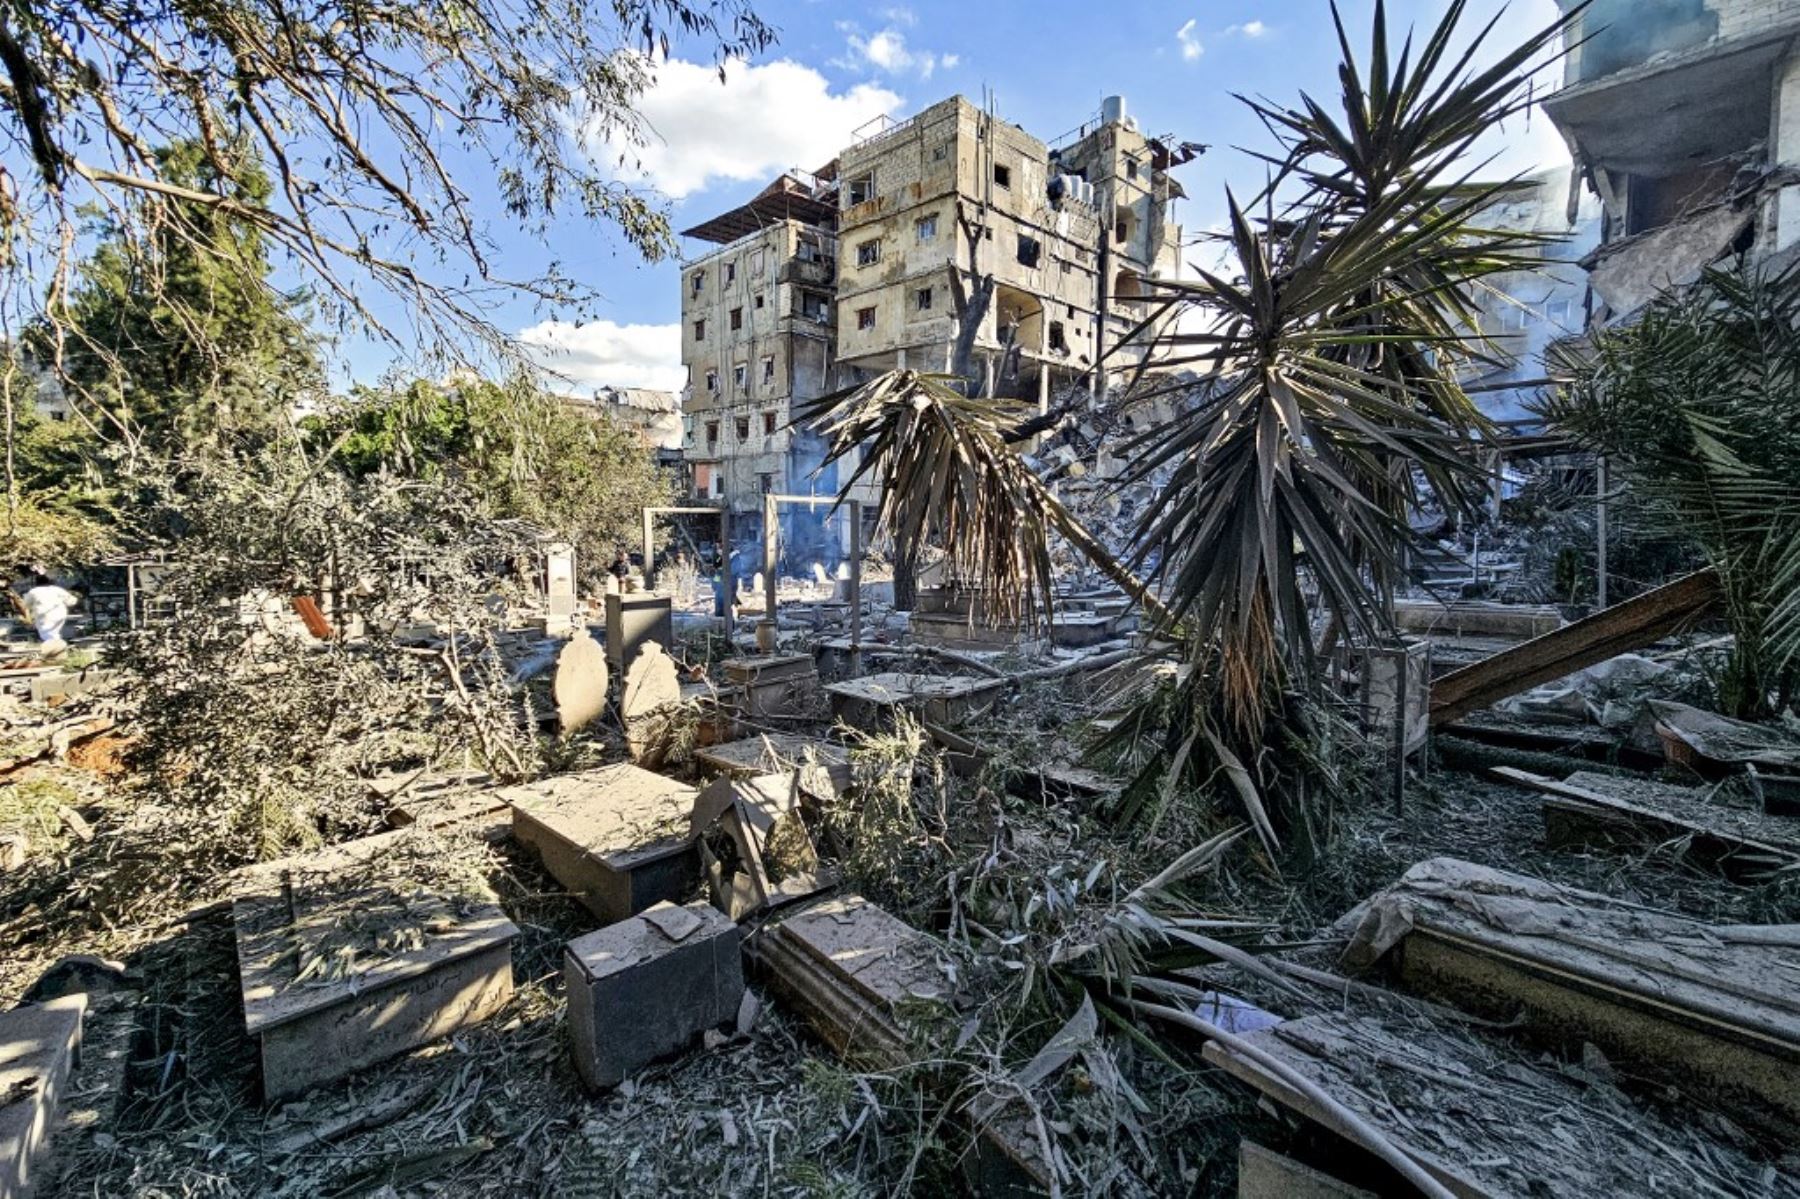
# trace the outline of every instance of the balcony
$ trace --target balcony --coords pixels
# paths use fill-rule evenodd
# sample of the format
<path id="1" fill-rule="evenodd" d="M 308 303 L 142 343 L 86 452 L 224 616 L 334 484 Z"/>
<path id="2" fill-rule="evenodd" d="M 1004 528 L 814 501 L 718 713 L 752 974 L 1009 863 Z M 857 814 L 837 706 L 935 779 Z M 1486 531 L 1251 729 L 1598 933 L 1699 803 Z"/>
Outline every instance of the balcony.
<path id="1" fill-rule="evenodd" d="M 835 262 L 827 259 L 807 259 L 793 258 L 784 262 L 777 275 L 777 282 L 819 286 L 829 286 L 834 283 L 836 274 Z"/>

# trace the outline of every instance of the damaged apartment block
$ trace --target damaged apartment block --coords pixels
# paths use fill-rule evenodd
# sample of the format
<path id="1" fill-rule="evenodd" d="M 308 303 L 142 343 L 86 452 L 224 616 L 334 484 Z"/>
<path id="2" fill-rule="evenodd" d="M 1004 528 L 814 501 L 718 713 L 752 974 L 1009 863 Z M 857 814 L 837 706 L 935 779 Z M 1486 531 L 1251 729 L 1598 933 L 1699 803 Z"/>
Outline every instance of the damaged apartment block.
<path id="1" fill-rule="evenodd" d="M 1588 5 L 1558 0 L 1564 12 L 1577 13 L 1563 88 L 1543 104 L 1569 144 L 1578 170 L 1604 203 L 1603 243 L 1586 261 L 1599 320 L 1627 320 L 1660 291 L 1693 283 L 1705 267 L 1736 253 L 1779 269 L 1800 254 L 1800 139 L 1800 9 L 1767 0 L 1598 0 Z"/>
<path id="2" fill-rule="evenodd" d="M 957 95 L 900 122 L 877 121 L 816 173 L 788 172 L 745 204 L 690 229 L 683 236 L 721 247 L 686 262 L 682 277 L 682 346 L 695 492 L 739 512 L 758 512 L 763 494 L 837 490 L 848 463 L 815 478 L 824 447 L 789 423 L 791 406 L 894 368 L 965 374 L 974 393 L 1027 399 L 1044 409 L 1057 391 L 1096 384 L 1094 366 L 1145 319 L 1148 284 L 1178 275 L 1181 232 L 1173 210 L 1183 191 L 1168 171 L 1202 152 L 1197 144 L 1147 136 L 1127 113 L 1124 98 L 1109 98 L 1096 118 L 1051 144 Z M 1108 372 L 1129 372 L 1145 351 L 1136 343 L 1107 360 Z"/>

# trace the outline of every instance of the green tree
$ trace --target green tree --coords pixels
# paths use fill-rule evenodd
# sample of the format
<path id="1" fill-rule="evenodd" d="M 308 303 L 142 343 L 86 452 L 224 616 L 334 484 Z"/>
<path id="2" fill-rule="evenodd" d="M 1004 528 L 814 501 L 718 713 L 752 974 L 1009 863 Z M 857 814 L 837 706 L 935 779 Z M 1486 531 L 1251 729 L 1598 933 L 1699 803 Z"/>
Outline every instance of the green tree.
<path id="1" fill-rule="evenodd" d="M 92 226 L 99 243 L 80 267 L 62 328 L 43 317 L 27 332 L 26 349 L 39 363 L 54 363 L 82 424 L 98 440 L 118 442 L 127 468 L 145 454 L 168 457 L 247 449 L 279 432 L 295 404 L 323 388 L 323 370 L 300 294 L 276 291 L 265 237 L 258 228 L 225 209 L 175 198 L 156 202 L 168 209 L 148 243 L 133 240 L 114 215 L 102 216 Z M 189 140 L 157 152 L 161 175 L 197 192 L 266 203 L 271 184 L 257 162 L 239 163 L 230 174 L 219 171 L 197 143 Z"/>
<path id="2" fill-rule="evenodd" d="M 526 376 L 516 375 L 501 383 L 466 377 L 442 384 L 421 380 L 357 389 L 347 402 L 306 423 L 307 440 L 315 451 L 329 449 L 333 461 L 354 479 L 383 474 L 429 480 L 455 478 L 475 488 L 491 517 L 521 519 L 575 545 L 584 570 L 599 571 L 616 545 L 637 543 L 643 506 L 670 502 L 672 482 L 656 467 L 651 447 L 639 433 L 592 407 L 551 395 Z"/>

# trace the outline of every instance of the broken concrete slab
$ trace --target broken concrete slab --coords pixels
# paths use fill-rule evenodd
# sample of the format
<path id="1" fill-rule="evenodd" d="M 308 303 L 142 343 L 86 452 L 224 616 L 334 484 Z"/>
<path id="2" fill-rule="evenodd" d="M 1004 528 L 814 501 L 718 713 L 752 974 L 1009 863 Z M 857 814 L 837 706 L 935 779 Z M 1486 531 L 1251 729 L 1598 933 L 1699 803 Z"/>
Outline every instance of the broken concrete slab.
<path id="1" fill-rule="evenodd" d="M 561 730 L 565 734 L 586 727 L 605 711 L 610 680 L 605 653 L 599 644 L 584 630 L 574 634 L 557 656 L 553 690 Z"/>
<path id="2" fill-rule="evenodd" d="M 764 774 L 794 771 L 799 774 L 802 792 L 821 800 L 835 799 L 851 786 L 852 772 L 848 750 L 844 746 L 814 738 L 788 734 L 765 734 L 699 749 L 694 752 L 694 761 L 702 772 L 742 779 Z"/>
<path id="3" fill-rule="evenodd" d="M 512 996 L 511 944 L 518 932 L 479 878 L 441 876 L 432 868 L 444 845 L 438 835 L 409 829 L 338 845 L 323 851 L 244 868 L 231 879 L 245 1029 L 261 1043 L 264 1099 L 287 1098 L 441 1038 L 494 1015 Z"/>
<path id="4" fill-rule="evenodd" d="M 1591 780 L 1607 776 L 1584 775 L 1582 780 L 1561 781 L 1517 768 L 1501 766 L 1490 769 L 1492 777 L 1545 794 L 1542 807 L 1548 845 L 1560 847 L 1615 843 L 1679 843 L 1682 855 L 1738 880 L 1750 881 L 1800 866 L 1800 842 L 1788 839 L 1793 832 L 1786 818 L 1704 802 L 1703 793 L 1691 790 L 1688 802 L 1672 801 L 1653 785 Z"/>
<path id="5" fill-rule="evenodd" d="M 1517 641 L 1527 640 L 1558 630 L 1564 623 L 1561 612 L 1551 605 L 1511 604 L 1481 601 L 1461 601 L 1446 603 L 1433 600 L 1399 600 L 1394 601 L 1394 616 L 1397 627 L 1402 631 L 1460 638 L 1467 636 L 1508 638 Z"/>
<path id="6" fill-rule="evenodd" d="M 931 723 L 952 726 L 989 709 L 1007 688 L 1006 680 L 963 676 L 940 676 L 887 672 L 831 684 L 824 688 L 831 696 L 833 718 L 854 727 L 870 730 L 891 728 L 897 711 L 904 709 Z"/>
<path id="7" fill-rule="evenodd" d="M 1744 1121 L 1789 1132 L 1800 1126 L 1800 1009 L 1791 980 L 1800 973 L 1800 925 L 1722 926 L 1453 859 L 1439 858 L 1415 865 L 1397 884 L 1359 906 L 1339 925 L 1352 936 L 1344 960 L 1354 970 L 1389 962 L 1407 988 L 1489 1018 L 1523 1022 L 1539 1038 L 1570 1049 L 1589 1042 L 1633 1070 L 1735 1107 Z"/>
<path id="8" fill-rule="evenodd" d="M 685 1049 L 706 1030 L 735 1022 L 745 994 L 737 926 L 713 907 L 697 902 L 681 908 L 664 902 L 647 909 L 639 915 L 572 940 L 566 945 L 564 970 L 568 999 L 569 1027 L 576 1066 L 584 1082 L 594 1090 L 613 1087 L 644 1066 Z"/>
<path id="9" fill-rule="evenodd" d="M 858 895 L 843 895 L 812 904 L 760 929 L 747 945 L 755 961 L 766 970 L 774 990 L 806 1018 L 820 1038 L 845 1058 L 891 1068 L 907 1059 L 908 1023 L 916 1011 L 937 1009 L 948 1000 L 949 989 L 934 941 Z"/>
<path id="10" fill-rule="evenodd" d="M 1333 1176 L 1266 1148 L 1248 1139 L 1240 1141 L 1238 1164 L 1238 1199 L 1377 1199 L 1373 1192 L 1349 1184 Z"/>
<path id="11" fill-rule="evenodd" d="M 823 868 L 801 812 L 801 791 L 796 773 L 764 774 L 746 779 L 721 776 L 703 788 L 695 803 L 691 826 L 715 906 L 736 922 L 756 912 L 807 897 L 835 881 L 836 873 Z"/>
<path id="12" fill-rule="evenodd" d="M 77 1061 L 88 997 L 74 994 L 0 1013 L 0 1199 L 26 1199 L 42 1179 L 52 1136 L 71 1072 Z"/>
<path id="13" fill-rule="evenodd" d="M 698 879 L 698 863 L 688 826 L 698 789 L 630 764 L 620 764 L 506 788 L 502 793 L 512 807 L 514 838 L 537 852 L 550 872 L 606 924 L 622 921 L 663 900 L 679 902 Z"/>
<path id="14" fill-rule="evenodd" d="M 1687 1193 L 1687 1181 L 1702 1176 L 1725 1192 L 1760 1193 L 1766 1165 L 1705 1132 L 1700 1122 L 1635 1104 L 1610 1084 L 1589 1074 L 1576 1077 L 1548 1062 L 1527 1060 L 1509 1046 L 1458 1026 L 1435 1024 L 1403 1011 L 1372 1015 L 1330 1011 L 1241 1035 L 1242 1042 L 1319 1088 L 1386 1139 L 1460 1199 L 1535 1199 L 1542 1196 L 1655 1196 L 1665 1190 L 1651 1179 L 1670 1179 L 1669 1193 Z M 1341 1135 L 1335 1116 L 1265 1062 L 1214 1041 L 1206 1045 L 1203 1056 L 1318 1128 Z M 1412 1194 L 1415 1190 L 1386 1168 L 1367 1185 L 1379 1194 Z"/>

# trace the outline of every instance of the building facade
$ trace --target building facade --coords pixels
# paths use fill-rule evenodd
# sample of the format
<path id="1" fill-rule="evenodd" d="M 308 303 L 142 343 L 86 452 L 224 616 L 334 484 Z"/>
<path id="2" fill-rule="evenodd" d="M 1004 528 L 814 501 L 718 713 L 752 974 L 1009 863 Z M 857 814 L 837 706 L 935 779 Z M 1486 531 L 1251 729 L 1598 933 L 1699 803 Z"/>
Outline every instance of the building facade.
<path id="1" fill-rule="evenodd" d="M 756 512 L 761 494 L 835 492 L 838 480 L 819 471 L 823 442 L 791 423 L 795 405 L 892 368 L 951 371 L 961 338 L 980 394 L 1031 399 L 1043 404 L 1063 386 L 1104 388 L 1108 376 L 1134 369 L 1147 351 L 1125 336 L 1144 322 L 1149 282 L 1177 275 L 1181 240 L 1173 206 L 1181 191 L 1168 169 L 1192 158 L 1202 147 L 1144 136 L 1117 98 L 1054 147 L 958 95 L 903 121 L 871 130 L 816 174 L 789 172 L 749 202 L 683 234 L 716 247 L 683 262 L 682 352 L 688 376 L 683 410 L 696 496 Z"/>
<path id="2" fill-rule="evenodd" d="M 1562 88 L 1543 103 L 1572 149 L 1579 173 L 1603 206 L 1601 246 L 1585 261 L 1596 300 L 1594 317 L 1603 322 L 1628 318 L 1663 289 L 1690 284 L 1708 264 L 1741 256 L 1757 262 L 1800 255 L 1800 0 L 1596 0 L 1576 16 Z M 1578 0 L 1558 0 L 1565 13 L 1579 9 Z"/>

